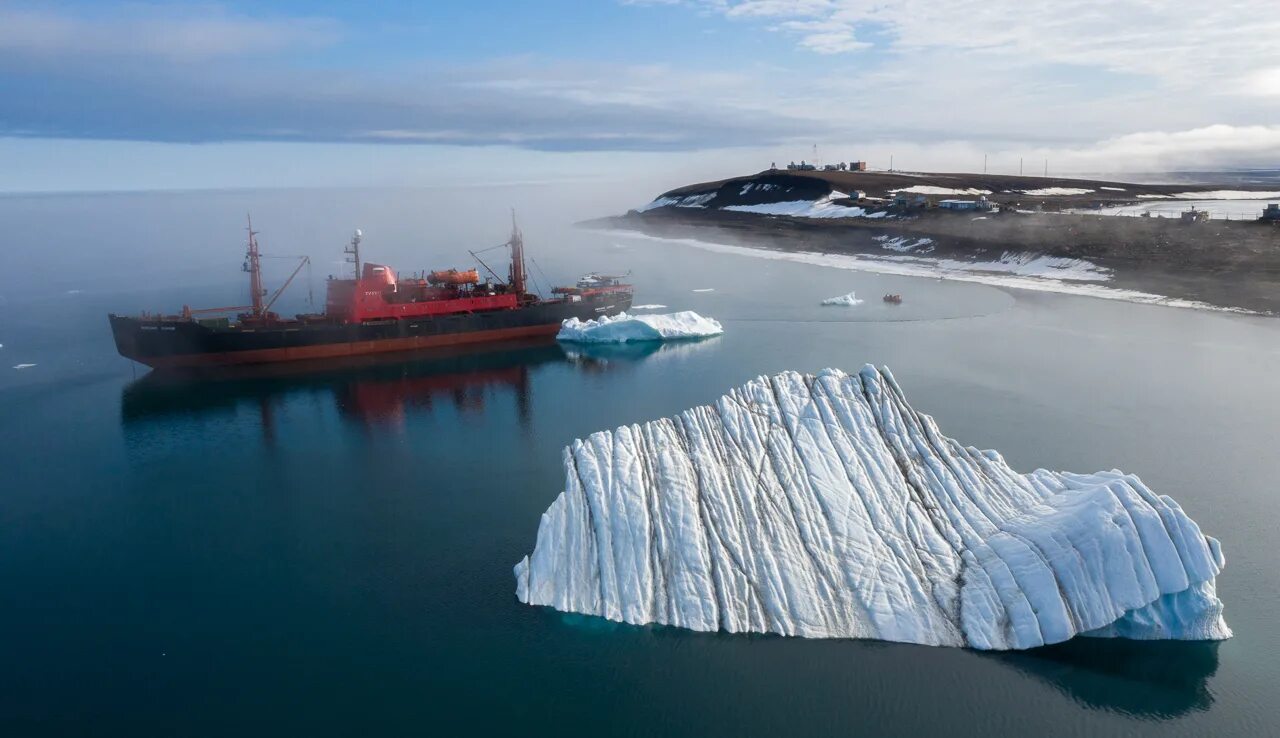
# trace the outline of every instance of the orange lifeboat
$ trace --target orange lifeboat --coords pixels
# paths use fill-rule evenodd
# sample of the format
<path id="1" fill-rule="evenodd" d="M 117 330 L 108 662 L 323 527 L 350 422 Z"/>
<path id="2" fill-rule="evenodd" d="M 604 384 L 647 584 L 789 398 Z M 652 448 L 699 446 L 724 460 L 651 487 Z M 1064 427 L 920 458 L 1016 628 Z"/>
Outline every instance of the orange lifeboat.
<path id="1" fill-rule="evenodd" d="M 427 278 L 427 281 L 435 285 L 457 285 L 478 284 L 480 280 L 476 269 L 472 269 L 465 271 L 460 271 L 456 269 L 452 269 L 445 271 L 435 271 L 430 273 Z"/>

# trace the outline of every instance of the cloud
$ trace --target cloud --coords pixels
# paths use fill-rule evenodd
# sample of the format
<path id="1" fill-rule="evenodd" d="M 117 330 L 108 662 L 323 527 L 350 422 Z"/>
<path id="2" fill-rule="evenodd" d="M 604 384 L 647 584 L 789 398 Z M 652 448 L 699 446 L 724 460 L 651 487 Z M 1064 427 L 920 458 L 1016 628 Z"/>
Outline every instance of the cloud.
<path id="1" fill-rule="evenodd" d="M 341 31 L 336 21 L 320 18 L 259 19 L 233 15 L 215 8 L 207 8 L 197 15 L 183 14 L 151 6 L 135 6 L 100 16 L 75 16 L 42 9 L 21 9 L 0 5 L 0 52 L 9 56 L 40 57 L 58 56 L 159 58 L 182 61 L 196 61 L 214 57 L 278 51 L 289 48 L 326 46 L 338 40 Z"/>
<path id="2" fill-rule="evenodd" d="M 1198 5 L 1192 10 L 1148 0 L 1059 0 L 1055 2 L 1027 2 L 1019 0 L 695 0 L 691 3 L 734 20 L 769 22 L 768 27 L 795 36 L 802 47 L 825 53 L 866 49 L 859 36 L 865 30 L 884 38 L 884 48 L 904 57 L 926 51 L 964 51 L 971 57 L 992 56 L 1008 64 L 1067 64 L 1151 77 L 1168 86 L 1191 90 L 1202 84 L 1228 82 L 1258 69 L 1280 66 L 1280 46 L 1274 40 L 1280 32 L 1280 15 L 1276 14 L 1274 0 L 1238 0 Z M 962 65 L 966 57 L 954 57 Z"/>

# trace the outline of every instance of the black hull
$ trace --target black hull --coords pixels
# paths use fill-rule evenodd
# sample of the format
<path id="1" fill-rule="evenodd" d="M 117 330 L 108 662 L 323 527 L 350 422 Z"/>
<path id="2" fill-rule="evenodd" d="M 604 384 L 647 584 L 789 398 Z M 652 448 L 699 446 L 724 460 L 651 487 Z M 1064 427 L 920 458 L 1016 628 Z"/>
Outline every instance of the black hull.
<path id="1" fill-rule="evenodd" d="M 267 363 L 322 359 L 416 350 L 555 335 L 562 321 L 574 317 L 584 320 L 629 310 L 633 298 L 628 292 L 582 298 L 578 301 L 550 301 L 509 310 L 351 324 L 322 322 L 305 324 L 290 322 L 247 327 L 242 324 L 213 327 L 186 319 L 151 319 L 111 315 L 109 319 L 119 354 L 154 368 L 174 368 Z"/>

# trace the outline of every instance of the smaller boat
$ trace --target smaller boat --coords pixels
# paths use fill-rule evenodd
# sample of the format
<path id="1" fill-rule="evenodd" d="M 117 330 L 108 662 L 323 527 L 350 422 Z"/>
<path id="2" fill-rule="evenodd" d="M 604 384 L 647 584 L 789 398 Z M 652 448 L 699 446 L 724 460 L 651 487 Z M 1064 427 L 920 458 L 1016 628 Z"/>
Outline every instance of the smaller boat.
<path id="1" fill-rule="evenodd" d="M 902 296 L 899 294 L 886 294 L 883 298 L 884 303 L 897 304 L 902 304 Z"/>

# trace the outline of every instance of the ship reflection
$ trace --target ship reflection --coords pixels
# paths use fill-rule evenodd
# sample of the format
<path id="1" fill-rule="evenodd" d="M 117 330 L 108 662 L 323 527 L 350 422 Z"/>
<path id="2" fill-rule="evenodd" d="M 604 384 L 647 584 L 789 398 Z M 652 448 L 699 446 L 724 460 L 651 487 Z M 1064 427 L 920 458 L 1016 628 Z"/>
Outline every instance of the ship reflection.
<path id="1" fill-rule="evenodd" d="M 329 397 L 343 421 L 371 430 L 402 430 L 411 416 L 432 413 L 446 406 L 459 416 L 482 413 L 491 403 L 510 397 L 519 426 L 527 433 L 532 425 L 532 375 L 542 366 L 562 365 L 589 373 L 616 372 L 662 349 L 657 343 L 606 348 L 564 349 L 552 339 L 498 343 L 472 349 L 319 362 L 310 362 L 189 372 L 153 372 L 125 387 L 122 396 L 122 419 L 126 426 L 150 421 L 244 411 L 257 412 L 265 442 L 270 445 L 278 438 L 277 410 L 287 399 L 302 396 Z"/>

